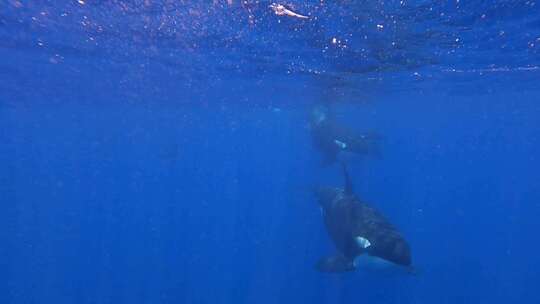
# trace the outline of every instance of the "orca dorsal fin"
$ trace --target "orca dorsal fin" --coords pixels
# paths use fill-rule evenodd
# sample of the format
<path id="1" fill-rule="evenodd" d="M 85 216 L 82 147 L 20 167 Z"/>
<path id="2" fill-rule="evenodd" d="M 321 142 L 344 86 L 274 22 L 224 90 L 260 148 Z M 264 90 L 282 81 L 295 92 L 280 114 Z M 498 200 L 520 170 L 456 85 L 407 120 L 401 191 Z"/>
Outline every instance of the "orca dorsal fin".
<path id="1" fill-rule="evenodd" d="M 342 169 L 344 177 L 345 185 L 345 193 L 348 194 L 353 194 L 353 189 L 352 182 L 349 175 L 347 168 L 344 162 L 341 162 Z"/>

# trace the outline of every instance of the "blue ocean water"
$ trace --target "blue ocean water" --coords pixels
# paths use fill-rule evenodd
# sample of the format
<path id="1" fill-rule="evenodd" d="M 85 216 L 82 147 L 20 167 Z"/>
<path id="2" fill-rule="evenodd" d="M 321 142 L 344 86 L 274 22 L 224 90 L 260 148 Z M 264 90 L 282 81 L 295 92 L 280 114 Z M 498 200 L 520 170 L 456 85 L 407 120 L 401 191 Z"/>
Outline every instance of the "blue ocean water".
<path id="1" fill-rule="evenodd" d="M 536 1 L 304 1 L 210 0 L 204 1 L 132 0 L 27 1 L 0 0 L 0 222 L 0 303 L 454 303 L 540 303 L 537 287 L 540 281 L 539 231 L 540 199 L 540 4 Z M 409 241 L 417 274 L 362 269 L 342 274 L 319 273 L 314 267 L 317 260 L 336 251 L 328 236 L 311 189 L 315 185 L 343 186 L 339 165 L 322 166 L 320 152 L 312 145 L 309 113 L 316 103 L 330 106 L 341 123 L 379 136 L 380 156 L 346 156 L 356 194 L 386 215 Z"/>

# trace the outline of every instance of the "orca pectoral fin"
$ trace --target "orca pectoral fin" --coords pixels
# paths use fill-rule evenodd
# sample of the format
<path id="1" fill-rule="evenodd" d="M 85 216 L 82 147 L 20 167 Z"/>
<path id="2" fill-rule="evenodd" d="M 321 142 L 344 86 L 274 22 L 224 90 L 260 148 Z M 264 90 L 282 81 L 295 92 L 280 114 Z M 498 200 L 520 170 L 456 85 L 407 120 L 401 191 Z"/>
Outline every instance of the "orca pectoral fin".
<path id="1" fill-rule="evenodd" d="M 316 265 L 316 269 L 321 272 L 333 273 L 342 272 L 347 272 L 355 270 L 354 260 L 340 255 L 334 256 L 321 258 Z"/>

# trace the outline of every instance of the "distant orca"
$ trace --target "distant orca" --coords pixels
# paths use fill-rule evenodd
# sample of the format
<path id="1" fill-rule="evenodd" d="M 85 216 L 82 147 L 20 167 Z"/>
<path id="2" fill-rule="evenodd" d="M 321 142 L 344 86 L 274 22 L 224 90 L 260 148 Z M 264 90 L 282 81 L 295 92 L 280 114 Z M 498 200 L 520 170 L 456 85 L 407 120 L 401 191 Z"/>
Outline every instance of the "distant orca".
<path id="1" fill-rule="evenodd" d="M 403 266 L 408 270 L 412 271 L 410 249 L 408 243 L 393 225 L 380 213 L 372 207 L 359 200 L 352 192 L 352 185 L 345 165 L 343 165 L 343 173 L 345 177 L 345 189 L 338 188 L 324 187 L 315 190 L 320 204 L 326 228 L 339 253 L 334 256 L 323 258 L 316 265 L 318 270 L 324 272 L 342 272 L 355 270 L 359 263 L 358 257 L 365 254 L 372 258 L 378 258 L 379 262 L 385 261 L 398 266 Z"/>
<path id="2" fill-rule="evenodd" d="M 310 121 L 313 142 L 314 146 L 322 152 L 323 156 L 323 164 L 328 165 L 334 163 L 337 159 L 339 152 L 351 152 L 355 154 L 377 154 L 376 147 L 376 138 L 372 135 L 358 133 L 336 122 L 334 118 L 330 114 L 328 108 L 324 106 L 318 105 L 312 109 Z"/>

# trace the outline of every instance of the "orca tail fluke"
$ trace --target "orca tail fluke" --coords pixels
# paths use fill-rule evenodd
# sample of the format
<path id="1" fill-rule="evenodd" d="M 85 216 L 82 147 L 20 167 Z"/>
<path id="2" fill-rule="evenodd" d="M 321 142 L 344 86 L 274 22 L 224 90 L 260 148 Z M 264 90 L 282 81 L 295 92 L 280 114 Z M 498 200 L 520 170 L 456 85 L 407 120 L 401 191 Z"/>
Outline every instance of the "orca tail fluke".
<path id="1" fill-rule="evenodd" d="M 349 143 L 348 150 L 349 150 L 355 153 L 369 156 L 378 159 L 382 158 L 382 155 L 380 147 L 381 143 L 381 136 L 373 132 L 367 132 L 355 136 L 347 142 Z"/>

